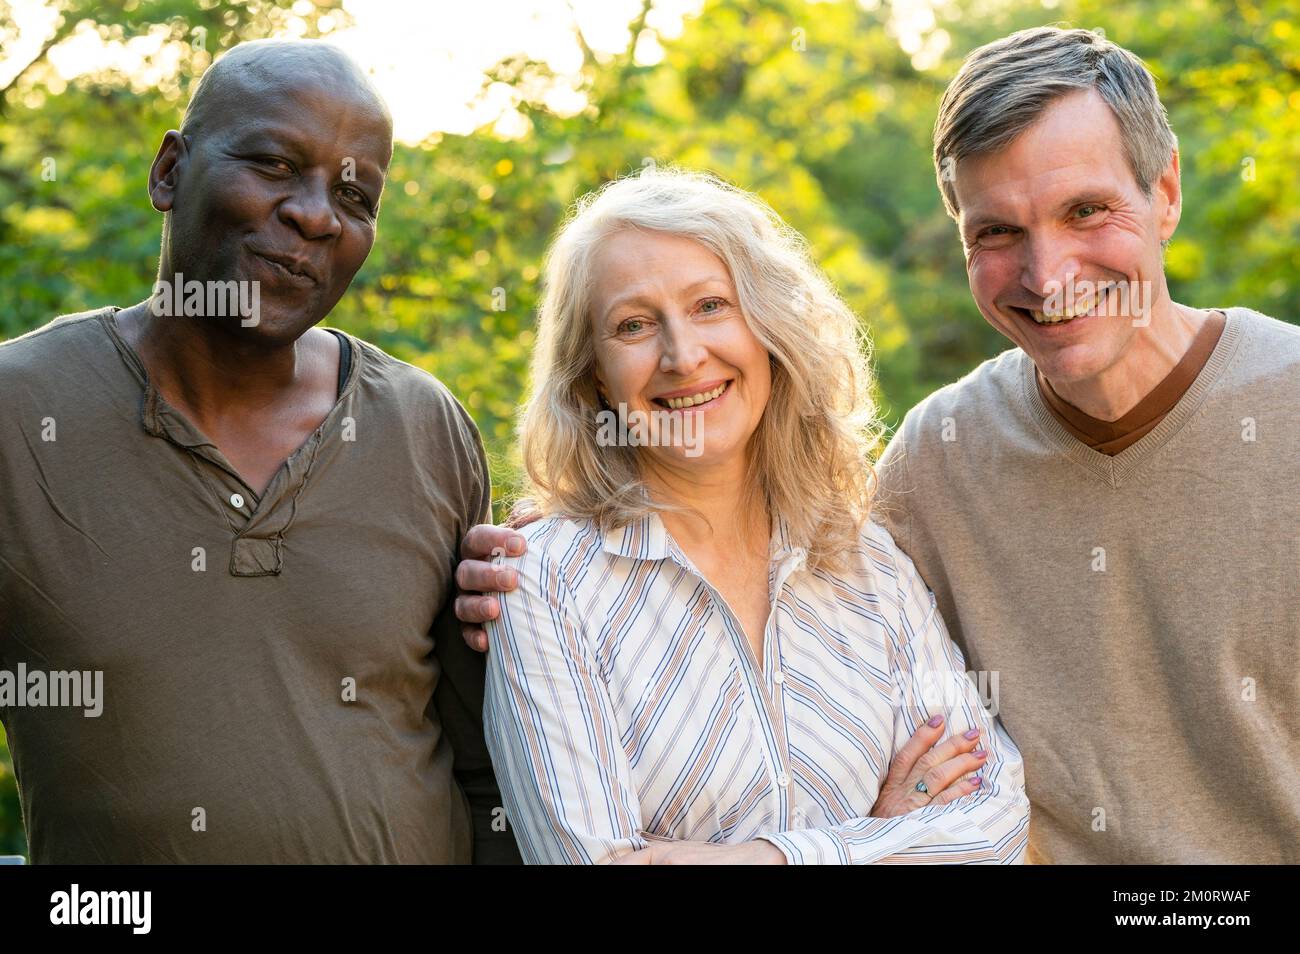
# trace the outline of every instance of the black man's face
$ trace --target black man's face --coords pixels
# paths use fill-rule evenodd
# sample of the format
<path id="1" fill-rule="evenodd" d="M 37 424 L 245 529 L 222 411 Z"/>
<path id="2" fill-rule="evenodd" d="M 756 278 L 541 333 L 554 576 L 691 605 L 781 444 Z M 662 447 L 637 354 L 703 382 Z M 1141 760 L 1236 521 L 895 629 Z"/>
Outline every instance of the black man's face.
<path id="1" fill-rule="evenodd" d="M 170 249 L 172 268 L 188 281 L 258 281 L 259 312 L 255 326 L 231 319 L 240 336 L 284 343 L 295 340 L 330 313 L 369 254 L 375 238 L 378 207 L 391 150 L 391 126 L 379 105 L 350 83 L 324 72 L 319 76 L 246 90 L 230 104 L 230 120 L 204 123 L 188 144 L 188 162 L 179 180 L 171 208 Z"/>

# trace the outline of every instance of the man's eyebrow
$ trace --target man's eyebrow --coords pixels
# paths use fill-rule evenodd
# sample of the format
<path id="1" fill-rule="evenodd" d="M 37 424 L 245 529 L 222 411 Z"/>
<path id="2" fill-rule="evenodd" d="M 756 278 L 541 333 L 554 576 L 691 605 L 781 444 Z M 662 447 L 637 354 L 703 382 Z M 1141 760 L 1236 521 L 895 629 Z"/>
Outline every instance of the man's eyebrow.
<path id="1" fill-rule="evenodd" d="M 291 131 L 280 126 L 254 123 L 252 126 L 242 126 L 229 143 L 235 149 L 244 148 L 274 146 L 293 152 L 300 156 L 307 154 L 310 150 L 307 140 Z M 382 184 L 387 177 L 382 165 L 360 155 L 343 157 L 352 160 L 352 165 L 359 177 L 364 175 Z"/>
<path id="2" fill-rule="evenodd" d="M 963 231 L 969 231 L 978 229 L 995 224 L 1006 224 L 1006 218 L 992 213 L 982 213 L 968 218 L 963 215 L 962 224 Z"/>
<path id="3" fill-rule="evenodd" d="M 1104 190 L 1100 188 L 1089 188 L 1075 193 L 1067 200 L 1059 204 L 1058 209 L 1062 211 L 1067 211 L 1075 206 L 1090 203 L 1102 203 L 1107 201 L 1104 196 L 1109 190 Z"/>
<path id="4" fill-rule="evenodd" d="M 1115 190 L 1098 186 L 1085 188 L 1077 191 L 1064 200 L 1055 205 L 1056 210 L 1063 213 L 1076 206 L 1091 203 L 1101 204 L 1108 201 L 1107 196 Z M 996 224 L 1008 224 L 1008 219 L 993 212 L 982 212 L 968 218 L 963 215 L 962 224 L 963 231 L 972 231 Z"/>

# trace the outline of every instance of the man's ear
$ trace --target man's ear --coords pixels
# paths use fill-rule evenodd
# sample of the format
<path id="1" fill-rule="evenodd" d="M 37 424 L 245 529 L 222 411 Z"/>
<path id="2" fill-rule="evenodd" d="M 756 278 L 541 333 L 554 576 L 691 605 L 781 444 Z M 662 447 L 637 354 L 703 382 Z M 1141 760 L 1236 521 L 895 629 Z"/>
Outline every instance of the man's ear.
<path id="1" fill-rule="evenodd" d="M 1161 174 L 1155 185 L 1154 195 L 1158 201 L 1159 216 L 1157 224 L 1161 241 L 1166 241 L 1171 238 L 1179 223 L 1181 215 L 1181 192 L 1178 149 L 1175 148 L 1165 169 Z"/>
<path id="2" fill-rule="evenodd" d="M 160 212 L 169 212 L 174 204 L 180 175 L 188 159 L 188 146 L 182 134 L 176 130 L 169 130 L 164 136 L 150 169 L 149 182 L 149 193 L 153 207 Z"/>

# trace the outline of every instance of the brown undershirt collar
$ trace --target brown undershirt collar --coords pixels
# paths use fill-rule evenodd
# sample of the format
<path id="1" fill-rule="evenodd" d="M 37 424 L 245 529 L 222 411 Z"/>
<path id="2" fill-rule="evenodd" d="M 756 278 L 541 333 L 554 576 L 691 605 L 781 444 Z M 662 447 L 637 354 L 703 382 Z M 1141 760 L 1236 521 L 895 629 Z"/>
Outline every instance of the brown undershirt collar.
<path id="1" fill-rule="evenodd" d="M 1157 426 L 1164 417 L 1178 402 L 1202 370 L 1218 342 L 1226 323 L 1226 315 L 1213 310 L 1183 357 L 1158 385 L 1125 415 L 1114 421 L 1105 421 L 1092 417 L 1067 402 L 1056 393 L 1039 371 L 1035 371 L 1039 391 L 1051 411 L 1074 437 L 1100 453 L 1113 456 L 1135 443 Z"/>

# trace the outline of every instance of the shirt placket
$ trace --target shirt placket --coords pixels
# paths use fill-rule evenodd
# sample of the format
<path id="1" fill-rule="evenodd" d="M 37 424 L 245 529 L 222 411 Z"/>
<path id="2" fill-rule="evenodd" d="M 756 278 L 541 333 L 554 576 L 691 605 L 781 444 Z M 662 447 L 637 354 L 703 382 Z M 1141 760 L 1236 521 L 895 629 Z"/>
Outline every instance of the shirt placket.
<path id="1" fill-rule="evenodd" d="M 254 577 L 280 574 L 283 567 L 283 538 L 295 515 L 297 498 L 319 445 L 320 430 L 282 466 L 260 497 L 248 485 L 214 445 L 151 388 L 147 391 L 143 413 L 144 428 L 152 435 L 166 440 L 188 454 L 198 476 L 214 500 L 231 534 L 230 572 L 232 576 Z"/>
<path id="2" fill-rule="evenodd" d="M 780 646 L 777 621 L 777 603 L 789 574 L 802 567 L 804 557 L 802 549 L 786 550 L 774 573 L 769 570 L 769 595 L 775 594 L 763 633 L 764 659 L 761 672 L 744 636 L 743 628 L 723 597 L 699 572 L 674 543 L 670 549 L 674 560 L 702 582 L 724 623 L 746 687 L 746 695 L 750 700 L 766 742 L 766 766 L 778 800 L 777 814 L 789 828 L 793 813 L 793 803 L 790 791 L 792 781 L 784 701 L 785 676 L 780 664 Z"/>

